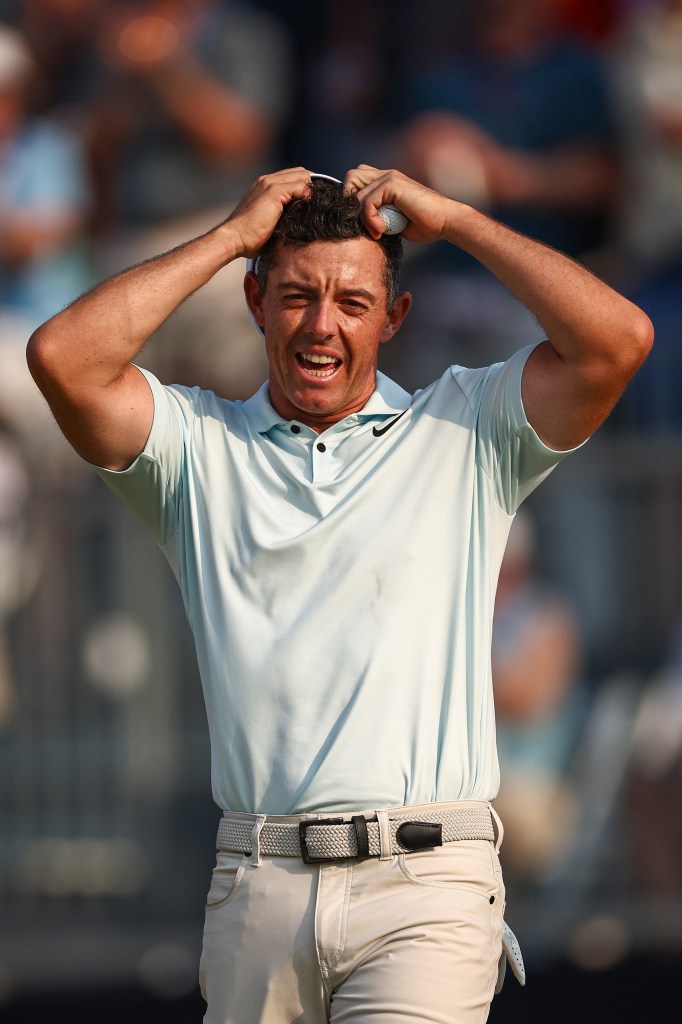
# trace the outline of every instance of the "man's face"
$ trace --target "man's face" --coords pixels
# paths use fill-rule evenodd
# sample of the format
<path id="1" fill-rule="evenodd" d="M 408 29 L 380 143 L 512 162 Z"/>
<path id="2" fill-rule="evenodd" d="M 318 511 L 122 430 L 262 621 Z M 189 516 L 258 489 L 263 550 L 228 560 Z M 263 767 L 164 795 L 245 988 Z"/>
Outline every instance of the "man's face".
<path id="1" fill-rule="evenodd" d="M 362 408 L 374 390 L 379 345 L 393 336 L 410 306 L 410 296 L 403 292 L 389 312 L 386 307 L 385 258 L 379 245 L 366 237 L 336 242 L 315 242 L 302 248 L 278 246 L 262 297 L 254 278 L 246 282 L 247 297 L 258 323 L 264 327 L 269 368 L 270 400 L 275 410 L 288 419 L 298 419 L 319 432 Z"/>

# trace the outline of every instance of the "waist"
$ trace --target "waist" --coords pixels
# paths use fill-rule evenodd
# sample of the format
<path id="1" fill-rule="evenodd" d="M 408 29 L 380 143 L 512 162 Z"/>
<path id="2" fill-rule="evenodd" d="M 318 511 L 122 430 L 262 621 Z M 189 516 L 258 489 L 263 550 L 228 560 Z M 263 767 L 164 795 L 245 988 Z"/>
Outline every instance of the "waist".
<path id="1" fill-rule="evenodd" d="M 307 863 L 322 863 L 331 861 L 372 857 L 384 858 L 457 841 L 478 840 L 500 843 L 502 836 L 501 824 L 490 804 L 482 801 L 453 801 L 360 811 L 301 813 L 286 815 L 263 815 L 224 811 L 219 827 L 216 844 L 218 850 L 264 855 L 301 857 Z"/>

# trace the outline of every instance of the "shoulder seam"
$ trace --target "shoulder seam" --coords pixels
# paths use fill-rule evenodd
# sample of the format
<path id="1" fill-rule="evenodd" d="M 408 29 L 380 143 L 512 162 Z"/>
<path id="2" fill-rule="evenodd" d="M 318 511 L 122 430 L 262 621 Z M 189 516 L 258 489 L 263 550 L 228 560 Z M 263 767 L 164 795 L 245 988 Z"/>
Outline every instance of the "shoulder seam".
<path id="1" fill-rule="evenodd" d="M 477 415 L 476 410 L 472 404 L 468 395 L 467 395 L 455 374 L 455 365 L 450 365 L 449 370 L 450 374 L 455 384 L 464 398 L 468 406 L 473 413 Z"/>

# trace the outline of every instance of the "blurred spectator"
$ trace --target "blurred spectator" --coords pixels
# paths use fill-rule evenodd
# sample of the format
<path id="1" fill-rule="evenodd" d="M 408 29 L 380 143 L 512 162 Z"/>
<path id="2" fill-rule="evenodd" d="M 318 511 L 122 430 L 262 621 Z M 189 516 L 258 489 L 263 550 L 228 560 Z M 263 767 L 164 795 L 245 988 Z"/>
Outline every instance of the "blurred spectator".
<path id="1" fill-rule="evenodd" d="M 559 28 L 556 0 L 482 0 L 467 5 L 467 19 L 449 42 L 449 49 L 407 69 L 404 91 L 407 118 L 400 135 L 395 163 L 437 190 L 482 209 L 520 231 L 572 255 L 583 256 L 602 242 L 618 183 L 615 137 L 604 71 L 599 55 Z M 437 246 L 422 262 L 428 276 L 421 307 L 431 311 L 427 321 L 412 325 L 414 335 L 438 339 L 452 353 L 455 334 L 459 362 L 478 366 L 508 356 L 511 347 L 540 336 L 527 312 L 467 255 L 449 246 Z"/>
<path id="2" fill-rule="evenodd" d="M 682 620 L 677 628 L 667 663 L 650 685 L 644 698 L 634 727 L 632 771 L 629 786 L 629 800 L 635 880 L 648 895 L 664 900 L 679 900 L 682 890 L 682 815 L 678 812 L 682 802 Z M 678 913 L 679 903 L 672 905 Z"/>
<path id="3" fill-rule="evenodd" d="M 110 260 L 105 272 L 143 259 L 198 234 L 225 218 L 248 184 L 271 164 L 280 126 L 289 104 L 288 49 L 285 35 L 271 16 L 238 3 L 218 3 L 213 0 L 146 0 L 142 3 L 113 4 L 101 35 L 101 53 L 111 78 L 100 107 L 93 148 L 100 198 L 100 221 L 111 228 L 122 228 L 116 237 L 109 236 Z M 210 381 L 223 380 L 226 395 L 243 398 L 262 382 L 265 363 L 258 335 L 247 317 L 242 292 L 243 265 L 233 264 L 204 289 L 198 306 L 190 299 L 170 321 L 155 369 L 162 375 L 203 384 L 204 368 L 210 364 Z"/>
<path id="4" fill-rule="evenodd" d="M 308 50 L 303 59 L 300 96 L 291 133 L 295 162 L 343 178 L 347 170 L 363 162 L 382 167 L 389 129 L 387 114 L 387 45 L 391 30 L 385 0 L 331 0 L 325 4 L 306 4 L 304 24 L 309 31 L 313 24 L 314 39 L 308 38 Z"/>
<path id="5" fill-rule="evenodd" d="M 501 790 L 495 802 L 505 826 L 504 862 L 512 880 L 530 883 L 539 881 L 571 839 L 578 809 L 569 770 L 583 715 L 583 695 L 580 683 L 581 659 L 581 639 L 573 612 L 562 596 L 541 582 L 536 568 L 534 527 L 526 512 L 519 512 L 514 521 L 501 569 L 496 600 L 492 652 L 493 679 L 501 776 Z"/>
<path id="6" fill-rule="evenodd" d="M 602 43 L 610 39 L 618 27 L 622 13 L 622 8 L 627 5 L 628 0 L 599 0 L 595 4 L 594 0 L 557 0 L 557 9 L 559 20 L 563 27 L 588 39 Z"/>
<path id="7" fill-rule="evenodd" d="M 29 541 L 26 516 L 29 487 L 29 476 L 18 446 L 10 430 L 0 421 L 0 733 L 11 723 L 16 707 L 16 697 L 8 632 L 10 616 L 24 601 L 35 584 L 37 576 L 37 556 Z"/>
<path id="8" fill-rule="evenodd" d="M 406 153 L 411 165 L 440 191 L 493 208 L 504 221 L 571 254 L 583 253 L 597 242 L 605 208 L 611 203 L 616 175 L 613 128 L 604 72 L 596 55 L 559 31 L 554 0 L 484 0 L 472 7 L 468 40 L 458 40 L 449 58 L 430 68 L 418 68 L 410 85 L 412 107 L 420 115 L 405 128 Z"/>
<path id="9" fill-rule="evenodd" d="M 269 161 L 280 122 L 287 109 L 288 88 L 285 38 L 268 16 L 236 3 L 220 4 L 211 0 L 147 0 L 143 3 L 123 2 L 112 7 L 102 35 L 102 56 L 112 75 L 101 119 L 98 146 L 118 203 L 118 214 L 126 224 L 149 224 L 214 208 L 224 210 L 225 204 L 235 201 Z"/>
<path id="10" fill-rule="evenodd" d="M 89 199 L 86 172 L 78 145 L 63 129 L 49 121 L 28 116 L 26 108 L 27 92 L 35 69 L 26 44 L 20 35 L 8 27 L 0 26 L 0 306 L 25 315 L 30 324 L 36 326 L 61 308 L 85 288 L 88 278 L 80 241 Z"/>
<path id="11" fill-rule="evenodd" d="M 652 354 L 626 393 L 621 412 L 624 420 L 635 427 L 666 431 L 682 428 L 682 404 L 679 397 L 682 369 L 682 155 L 682 0 L 658 0 L 656 4 L 632 17 L 619 44 L 616 76 L 626 151 L 629 189 L 622 207 L 622 241 L 636 280 L 630 297 L 648 313 L 656 328 L 656 342 Z"/>
<path id="12" fill-rule="evenodd" d="M 96 40 L 107 0 L 23 0 L 16 21 L 26 40 L 40 72 L 33 97 L 33 110 L 49 113 L 85 137 L 89 135 L 88 113 L 96 102 L 105 72 L 97 52 Z"/>
<path id="13" fill-rule="evenodd" d="M 90 199 L 86 167 L 78 142 L 65 129 L 49 119 L 33 117 L 27 113 L 27 97 L 36 69 L 23 37 L 12 28 L 0 25 L 0 406 L 5 416 L 22 429 L 28 428 L 36 409 L 44 406 L 27 372 L 24 347 L 31 331 L 83 291 L 89 284 L 88 260 L 82 239 Z"/>

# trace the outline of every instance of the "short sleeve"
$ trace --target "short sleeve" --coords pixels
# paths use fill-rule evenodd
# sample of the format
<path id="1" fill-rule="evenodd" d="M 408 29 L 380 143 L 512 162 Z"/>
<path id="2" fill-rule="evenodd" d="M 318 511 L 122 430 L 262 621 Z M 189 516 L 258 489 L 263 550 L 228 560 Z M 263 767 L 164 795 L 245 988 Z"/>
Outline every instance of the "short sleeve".
<path id="1" fill-rule="evenodd" d="M 521 387 L 523 371 L 528 357 L 536 346 L 532 345 L 519 350 L 507 361 L 488 368 L 484 376 L 478 378 L 478 386 L 470 391 L 469 401 L 477 407 L 477 458 L 481 467 L 493 484 L 495 499 L 501 508 L 510 515 L 514 514 L 522 502 L 546 477 L 558 463 L 575 449 L 564 451 L 553 450 L 544 444 L 528 421 L 523 405 Z"/>
<path id="2" fill-rule="evenodd" d="M 97 472 L 111 490 L 122 498 L 149 528 L 160 545 L 164 545 L 176 531 L 179 523 L 179 511 L 184 492 L 187 440 L 196 411 L 199 389 L 162 385 L 150 371 L 139 368 L 145 377 L 152 392 L 154 403 L 154 412 L 152 426 L 144 449 L 130 467 L 118 472 L 96 467 Z"/>

